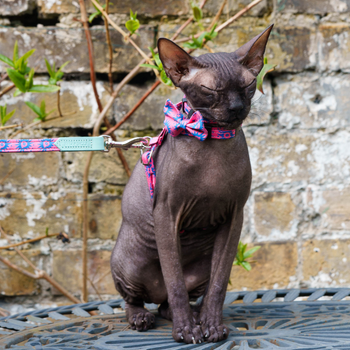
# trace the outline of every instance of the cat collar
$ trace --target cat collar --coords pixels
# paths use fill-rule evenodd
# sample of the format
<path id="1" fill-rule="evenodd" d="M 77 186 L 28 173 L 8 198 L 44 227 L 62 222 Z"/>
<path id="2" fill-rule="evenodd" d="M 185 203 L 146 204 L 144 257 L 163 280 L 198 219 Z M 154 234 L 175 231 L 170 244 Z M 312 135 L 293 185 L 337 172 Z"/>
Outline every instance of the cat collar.
<path id="1" fill-rule="evenodd" d="M 169 100 L 167 100 L 164 109 L 165 119 L 164 124 L 165 126 L 159 136 L 151 139 L 149 143 L 150 148 L 151 149 L 142 154 L 141 161 L 145 165 L 145 169 L 148 185 L 150 192 L 151 198 L 153 198 L 156 181 L 156 171 L 152 156 L 157 147 L 161 146 L 165 136 L 169 133 L 171 136 L 176 137 L 180 135 L 185 135 L 194 137 L 204 142 L 207 139 L 231 139 L 235 136 L 240 127 L 236 129 L 228 130 L 224 129 L 223 127 L 215 126 L 215 122 L 210 121 L 204 118 L 199 111 L 195 111 L 191 109 L 187 102 L 185 96 L 180 103 L 174 104 Z"/>

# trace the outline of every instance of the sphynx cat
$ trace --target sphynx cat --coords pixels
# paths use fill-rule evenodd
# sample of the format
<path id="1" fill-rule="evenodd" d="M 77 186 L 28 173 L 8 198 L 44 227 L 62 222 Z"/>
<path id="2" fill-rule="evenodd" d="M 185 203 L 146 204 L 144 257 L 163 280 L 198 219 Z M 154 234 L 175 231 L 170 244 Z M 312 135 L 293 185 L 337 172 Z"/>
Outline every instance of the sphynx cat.
<path id="1" fill-rule="evenodd" d="M 123 222 L 111 259 L 111 269 L 116 288 L 125 300 L 126 314 L 132 329 L 146 331 L 154 326 L 155 316 L 144 308 L 144 302 L 160 304 L 159 313 L 173 322 L 172 336 L 176 341 L 185 343 L 216 342 L 227 338 L 230 329 L 223 324 L 222 311 L 226 290 L 240 235 L 243 221 L 243 209 L 250 193 L 251 179 L 251 169 L 247 145 L 241 125 L 250 112 L 251 102 L 256 90 L 256 79 L 264 64 L 263 59 L 266 46 L 272 27 L 272 25 L 233 53 L 213 53 L 192 57 L 173 42 L 164 38 L 158 39 L 158 52 L 166 73 L 175 85 L 183 91 L 191 108 L 201 113 L 204 118 L 227 130 L 236 129 L 235 137 L 223 140 L 208 138 L 204 141 L 185 135 L 174 137 L 168 134 L 152 155 L 157 176 L 153 200 L 150 195 L 143 164 L 138 162 L 124 191 L 122 203 Z M 188 301 L 204 296 L 201 305 L 194 310 Z"/>

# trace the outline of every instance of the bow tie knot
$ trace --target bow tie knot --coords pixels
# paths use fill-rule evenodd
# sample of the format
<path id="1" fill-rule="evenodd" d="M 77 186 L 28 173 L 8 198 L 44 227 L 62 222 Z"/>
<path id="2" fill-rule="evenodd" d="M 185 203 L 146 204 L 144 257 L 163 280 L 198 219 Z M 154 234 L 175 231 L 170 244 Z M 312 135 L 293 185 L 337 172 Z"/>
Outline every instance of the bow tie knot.
<path id="1" fill-rule="evenodd" d="M 204 141 L 208 135 L 208 131 L 205 129 L 204 122 L 203 118 L 199 111 L 194 112 L 188 120 L 181 111 L 182 104 L 181 102 L 175 105 L 168 99 L 164 107 L 165 120 L 164 123 L 165 127 L 170 135 L 174 137 L 178 136 L 180 134 L 191 135 L 202 141 Z"/>

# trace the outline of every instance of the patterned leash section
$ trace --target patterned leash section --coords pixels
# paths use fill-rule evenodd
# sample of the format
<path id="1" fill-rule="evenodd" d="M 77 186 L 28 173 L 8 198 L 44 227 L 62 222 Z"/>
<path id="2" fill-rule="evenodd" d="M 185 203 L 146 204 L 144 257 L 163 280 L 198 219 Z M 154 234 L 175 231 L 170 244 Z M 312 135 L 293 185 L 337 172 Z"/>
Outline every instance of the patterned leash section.
<path id="1" fill-rule="evenodd" d="M 44 139 L 16 139 L 0 140 L 0 153 L 10 153 L 33 152 L 52 152 L 56 151 L 63 152 L 94 151 L 103 151 L 107 152 L 112 148 L 120 148 L 124 149 L 133 148 L 138 148 L 142 150 L 148 150 L 149 148 L 148 144 L 151 137 L 138 137 L 127 140 L 126 141 L 118 142 L 113 141 L 109 135 L 102 135 L 95 137 L 68 137 Z"/>
<path id="2" fill-rule="evenodd" d="M 0 140 L 0 153 L 38 152 L 51 152 L 58 151 L 62 152 L 83 151 L 105 151 L 105 142 L 103 137 L 68 137 L 66 138 L 35 139 L 18 139 Z"/>

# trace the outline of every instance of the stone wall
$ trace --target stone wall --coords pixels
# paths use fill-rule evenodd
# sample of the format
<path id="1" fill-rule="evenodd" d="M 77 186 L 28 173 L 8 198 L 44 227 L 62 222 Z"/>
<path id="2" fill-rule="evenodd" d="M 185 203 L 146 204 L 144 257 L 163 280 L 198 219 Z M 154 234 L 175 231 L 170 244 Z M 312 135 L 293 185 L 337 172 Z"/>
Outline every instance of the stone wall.
<path id="1" fill-rule="evenodd" d="M 215 51 L 233 51 L 274 21 L 275 25 L 266 52 L 270 63 L 278 63 L 278 69 L 265 80 L 266 95 L 262 96 L 257 93 L 250 118 L 244 124 L 253 170 L 253 186 L 247 205 L 242 240 L 253 245 L 261 245 L 250 273 L 237 266 L 232 269 L 230 289 L 250 289 L 345 286 L 350 285 L 350 265 L 347 261 L 350 251 L 350 102 L 348 90 L 350 86 L 350 0 L 264 0 L 261 4 L 221 33 L 209 46 Z M 68 232 L 73 241 L 67 245 L 52 239 L 23 246 L 24 253 L 36 264 L 47 271 L 68 290 L 79 296 L 82 285 L 81 239 L 82 235 L 82 178 L 86 155 L 82 153 L 0 155 L 0 218 L 2 227 L 17 241 L 42 235 L 48 227 L 51 233 L 62 231 Z M 37 49 L 29 63 L 37 68 L 39 80 L 47 80 L 43 56 L 59 65 L 69 60 L 61 92 L 62 109 L 64 116 L 22 133 L 20 137 L 83 136 L 90 134 L 98 113 L 89 78 L 89 65 L 84 32 L 79 22 L 72 20 L 80 15 L 77 2 L 66 0 L 3 0 L 0 4 L 0 54 L 11 55 L 14 42 L 18 40 L 20 50 Z M 99 153 L 94 156 L 89 178 L 89 273 L 102 298 L 114 297 L 116 293 L 109 273 L 109 257 L 121 223 L 120 203 L 127 177 L 115 152 Z M 126 23 L 129 7 L 138 12 L 142 26 L 135 40 L 145 51 L 161 36 L 170 37 L 191 13 L 187 0 L 165 1 L 129 1 L 113 0 L 112 17 L 120 24 Z M 68 302 L 53 289 L 45 282 L 34 281 L 0 264 L 0 306 L 16 311 L 24 307 L 39 307 Z M 155 135 L 162 128 L 164 99 L 180 100 L 182 92 L 161 86 L 152 94 L 135 114 L 117 133 L 120 139 L 138 135 Z M 113 124 L 120 120 L 154 82 L 154 75 L 145 69 L 123 90 L 107 116 Z M 98 78 L 97 88 L 104 104 L 110 95 L 107 75 L 108 51 L 103 23 L 96 19 L 91 27 Z M 141 60 L 136 51 L 112 29 L 115 86 Z M 35 117 L 23 101 L 39 102 L 45 97 L 48 110 L 56 106 L 56 94 L 39 95 L 28 94 L 15 98 L 8 94 L 1 99 L 8 105 L 8 110 L 17 109 L 13 121 L 29 124 Z M 248 4 L 249 0 L 229 0 L 222 17 L 222 21 Z M 220 5 L 220 1 L 207 0 L 204 23 L 210 23 Z M 20 265 L 26 266 L 13 251 L 0 251 L 1 255 Z M 131 150 L 124 153 L 131 168 L 138 161 L 138 153 Z M 98 298 L 96 291 L 89 285 L 90 299 Z M 195 23 L 184 32 L 188 35 L 197 31 Z M 3 139 L 10 135 L 9 131 L 0 133 Z M 3 181 L 9 171 L 14 171 Z"/>

